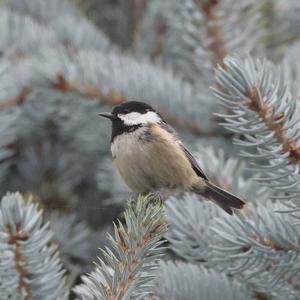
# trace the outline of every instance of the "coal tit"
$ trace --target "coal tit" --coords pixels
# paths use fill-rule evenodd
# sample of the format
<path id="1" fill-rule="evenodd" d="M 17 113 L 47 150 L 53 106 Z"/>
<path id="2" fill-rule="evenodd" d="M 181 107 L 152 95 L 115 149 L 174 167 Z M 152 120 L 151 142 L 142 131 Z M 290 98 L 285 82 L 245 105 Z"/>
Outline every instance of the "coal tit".
<path id="1" fill-rule="evenodd" d="M 114 107 L 111 113 L 100 113 L 99 115 L 112 120 L 111 150 L 113 161 L 119 172 L 122 177 L 131 190 L 139 194 L 147 194 L 163 190 L 187 192 L 191 192 L 202 195 L 207 198 L 213 201 L 228 213 L 232 215 L 233 209 L 242 209 L 245 203 L 237 197 L 211 183 L 198 164 L 192 155 L 180 140 L 172 127 L 164 121 L 160 114 L 155 111 L 152 107 L 145 103 L 134 101 L 129 101 Z"/>

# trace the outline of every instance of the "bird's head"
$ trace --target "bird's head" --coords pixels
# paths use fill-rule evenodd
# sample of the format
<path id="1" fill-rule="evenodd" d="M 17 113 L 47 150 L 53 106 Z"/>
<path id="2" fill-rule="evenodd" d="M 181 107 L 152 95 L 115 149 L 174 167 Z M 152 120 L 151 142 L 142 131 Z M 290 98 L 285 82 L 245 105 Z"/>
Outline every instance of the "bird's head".
<path id="1" fill-rule="evenodd" d="M 99 113 L 99 117 L 100 116 L 110 119 L 112 122 L 112 140 L 118 135 L 125 133 L 132 132 L 139 128 L 144 127 L 152 123 L 161 123 L 162 119 L 160 115 L 149 105 L 145 103 L 141 102 L 133 101 L 129 101 L 121 104 L 115 107 L 114 108 L 111 113 Z"/>
<path id="2" fill-rule="evenodd" d="M 114 124 L 114 122 L 123 124 L 124 126 L 128 126 L 145 125 L 149 123 L 158 123 L 162 121 L 160 116 L 151 106 L 147 104 L 142 102 L 133 101 L 129 101 L 121 104 L 115 107 L 114 108 L 111 113 L 99 113 L 100 116 L 110 119 Z"/>

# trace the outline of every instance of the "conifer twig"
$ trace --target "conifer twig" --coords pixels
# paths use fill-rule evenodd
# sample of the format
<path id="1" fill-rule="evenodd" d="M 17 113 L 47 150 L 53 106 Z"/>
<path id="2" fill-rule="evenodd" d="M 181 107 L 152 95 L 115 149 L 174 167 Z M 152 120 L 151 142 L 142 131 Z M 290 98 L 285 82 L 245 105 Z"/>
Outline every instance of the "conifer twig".
<path id="1" fill-rule="evenodd" d="M 28 87 L 24 87 L 17 95 L 5 101 L 1 102 L 0 103 L 0 111 L 23 104 L 27 99 L 32 90 L 32 88 Z"/>
<path id="2" fill-rule="evenodd" d="M 67 81 L 60 73 L 57 77 L 57 81 L 53 83 L 53 87 L 58 90 L 62 92 L 76 92 L 86 97 L 93 98 L 101 101 L 104 105 L 114 106 L 122 103 L 126 101 L 126 98 L 120 94 L 116 92 L 111 92 L 107 94 L 102 93 L 100 89 L 90 84 L 84 82 L 74 81 Z M 194 134 L 200 134 L 202 133 L 201 129 L 191 122 L 187 120 L 169 115 L 165 112 L 161 111 L 161 114 L 165 116 L 168 122 L 179 128 L 185 129 L 189 131 Z"/>
<path id="3" fill-rule="evenodd" d="M 278 68 L 265 61 L 254 60 L 250 57 L 243 60 L 238 57 L 230 57 L 224 61 L 225 68 L 220 67 L 216 76 L 218 87 L 213 90 L 223 105 L 231 109 L 231 114 L 217 114 L 226 121 L 222 124 L 228 129 L 243 136 L 234 141 L 245 149 L 240 153 L 249 159 L 252 165 L 251 169 L 261 172 L 261 176 L 258 180 L 280 192 L 285 191 L 289 193 L 283 197 L 287 199 L 297 199 L 300 193 L 299 184 L 300 148 L 299 144 L 300 132 L 298 125 L 300 119 L 297 115 L 298 107 L 297 95 Z"/>
<path id="4" fill-rule="evenodd" d="M 98 100 L 101 104 L 110 106 L 114 106 L 122 103 L 127 101 L 126 97 L 117 92 L 113 91 L 107 93 L 103 93 L 100 88 L 98 88 L 91 84 L 87 82 L 75 80 L 68 80 L 61 74 L 57 74 L 56 79 L 52 84 L 52 88 L 59 91 L 63 93 L 76 93 L 84 97 L 90 98 Z M 192 122 L 187 119 L 182 118 L 178 116 L 173 116 L 166 112 L 160 111 L 169 123 L 178 128 L 191 132 L 192 134 L 199 135 L 203 133 L 202 129 L 198 126 Z M 24 104 L 31 93 L 34 89 L 34 87 L 24 87 L 19 94 L 7 100 L 0 103 L 0 111 L 13 107 Z"/>
<path id="5" fill-rule="evenodd" d="M 268 297 L 275 295 L 280 298 L 288 297 L 293 300 L 299 289 L 297 272 L 298 274 L 300 251 L 300 239 L 294 219 L 290 214 L 278 214 L 277 210 L 283 210 L 284 204 L 268 202 L 264 204 L 248 205 L 242 212 L 233 217 L 228 217 L 211 204 L 207 202 L 202 202 L 192 198 L 183 201 L 179 199 L 172 199 L 167 202 L 166 212 L 167 220 L 170 225 L 170 229 L 167 235 L 172 250 L 188 261 L 193 262 L 205 261 L 206 265 L 216 270 L 222 271 L 244 283 L 260 297 L 264 295 Z"/>
<path id="6" fill-rule="evenodd" d="M 151 197 L 139 197 L 136 203 L 130 202 L 125 212 L 125 217 L 126 227 L 122 225 L 120 221 L 114 225 L 114 238 L 109 235 L 110 248 L 102 249 L 103 259 L 99 260 L 95 270 L 88 276 L 83 277 L 84 284 L 75 288 L 75 292 L 84 299 L 111 300 L 123 300 L 131 298 L 129 297 L 141 298 L 149 293 L 152 283 L 153 276 L 157 267 L 157 260 L 161 255 L 162 236 L 166 232 L 167 226 L 163 216 L 162 204 L 156 203 Z"/>
<path id="7" fill-rule="evenodd" d="M 223 60 L 229 52 L 224 37 L 223 29 L 222 28 L 220 19 L 219 19 L 217 11 L 219 7 L 221 0 L 196 0 L 197 4 L 203 15 L 205 19 L 205 30 L 207 39 L 211 39 L 209 46 L 210 51 L 214 54 L 213 61 L 213 65 L 221 64 Z"/>
<path id="8" fill-rule="evenodd" d="M 140 21 L 146 8 L 147 2 L 146 0 L 131 0 L 130 2 L 130 6 L 129 8 L 131 12 L 130 29 L 130 33 L 131 45 L 134 47 L 136 40 L 136 38 L 139 32 Z"/>
<path id="9" fill-rule="evenodd" d="M 37 204 L 32 204 L 30 198 L 26 204 L 20 193 L 8 194 L 2 198 L 0 206 L 0 247 L 1 251 L 0 260 L 0 280 L 1 284 L 0 295 L 0 299 L 43 299 L 48 300 L 53 299 L 66 300 L 68 295 L 65 284 L 64 271 L 57 250 L 57 246 L 50 242 L 53 234 L 49 227 L 49 223 L 44 224 L 42 218 L 42 213 L 38 208 Z"/>
<path id="10" fill-rule="evenodd" d="M 258 114 L 258 115 L 264 123 L 267 128 L 272 132 L 277 142 L 282 145 L 282 154 L 288 154 L 289 161 L 293 164 L 300 164 L 300 146 L 297 146 L 297 142 L 292 138 L 288 136 L 287 131 L 287 127 L 285 123 L 286 116 L 285 116 L 284 112 L 277 114 L 276 113 L 270 104 L 270 99 L 265 96 L 262 100 L 263 103 L 261 103 L 261 97 L 259 87 L 255 85 L 253 85 L 252 89 L 246 94 L 248 98 L 245 102 L 249 109 Z"/>
<path id="11" fill-rule="evenodd" d="M 202 299 L 209 300 L 226 300 L 239 299 L 248 300 L 253 299 L 251 291 L 245 284 L 241 284 L 237 281 L 232 279 L 224 274 L 211 269 L 207 269 L 201 266 L 185 262 L 161 261 L 160 263 L 158 276 L 155 281 L 155 288 L 151 297 L 144 300 L 169 300 L 167 299 L 178 300 Z M 220 288 L 216 289 L 212 288 L 212 283 Z"/>

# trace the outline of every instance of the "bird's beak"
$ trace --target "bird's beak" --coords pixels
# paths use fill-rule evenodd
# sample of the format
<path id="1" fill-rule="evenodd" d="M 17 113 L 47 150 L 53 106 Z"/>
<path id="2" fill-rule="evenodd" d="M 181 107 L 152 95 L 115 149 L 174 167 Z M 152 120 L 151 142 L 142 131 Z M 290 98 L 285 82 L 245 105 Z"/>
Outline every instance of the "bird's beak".
<path id="1" fill-rule="evenodd" d="M 109 119 L 112 120 L 116 117 L 111 113 L 99 113 L 98 115 Z"/>

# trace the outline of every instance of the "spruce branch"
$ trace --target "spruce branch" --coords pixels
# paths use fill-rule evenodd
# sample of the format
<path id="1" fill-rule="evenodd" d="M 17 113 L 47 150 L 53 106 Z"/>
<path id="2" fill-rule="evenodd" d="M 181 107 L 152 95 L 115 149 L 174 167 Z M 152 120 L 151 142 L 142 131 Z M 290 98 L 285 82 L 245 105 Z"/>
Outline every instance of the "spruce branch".
<path id="1" fill-rule="evenodd" d="M 300 65 L 297 59 L 300 49 L 300 43 L 299 41 L 291 45 L 285 53 L 285 55 L 282 61 L 282 65 L 284 69 L 286 77 L 289 82 L 294 82 L 296 86 L 294 87 L 298 90 L 296 92 L 297 94 L 297 100 L 300 101 L 300 85 L 298 84 L 300 79 Z"/>
<path id="2" fill-rule="evenodd" d="M 166 233 L 166 238 L 170 243 L 170 247 L 177 255 L 190 262 L 202 262 L 207 260 L 209 240 L 210 234 L 208 230 L 209 226 L 213 223 L 215 218 L 220 215 L 224 215 L 223 211 L 210 202 L 201 201 L 195 197 L 188 196 L 183 199 L 172 198 L 166 202 L 166 219 L 171 229 Z"/>
<path id="3" fill-rule="evenodd" d="M 96 49 L 101 51 L 114 50 L 107 37 L 89 21 L 82 17 L 68 1 L 53 1 L 49 4 L 38 0 L 33 4 L 33 0 L 29 1 L 13 1 L 6 2 L 0 10 L 0 49 L 4 57 L 15 62 L 37 54 L 39 53 L 42 48 L 56 48 L 60 46 L 64 47 L 71 53 L 78 51 L 80 49 Z"/>
<path id="4" fill-rule="evenodd" d="M 192 108 L 202 95 L 197 94 L 195 95 L 191 86 L 169 71 L 165 71 L 146 62 L 141 63 L 130 57 L 121 57 L 114 53 L 107 54 L 91 51 L 82 51 L 77 53 L 74 57 L 70 57 L 64 49 L 55 51 L 45 50 L 41 57 L 34 58 L 16 66 L 16 69 L 21 68 L 17 75 L 14 71 L 11 76 L 16 76 L 21 77 L 18 83 L 19 89 L 19 93 L 15 96 L 15 90 L 12 96 L 5 100 L 0 101 L 0 109 L 8 108 L 26 101 L 26 96 L 30 95 L 30 91 L 37 87 L 44 87 L 65 93 L 75 93 L 82 97 L 98 100 L 101 105 L 108 105 L 113 106 L 127 100 L 144 100 L 155 105 L 169 122 L 178 127 L 197 135 L 207 131 L 201 128 L 200 120 Z M 5 88 L 7 83 L 9 90 L 12 89 L 11 81 L 6 80 L 3 84 Z M 32 76 L 24 78 L 20 76 L 25 72 L 30 72 Z M 184 111 L 184 118 L 178 113 Z M 48 63 L 43 63 L 45 58 Z M 97 60 L 97 66 L 93 63 Z M 176 102 L 176 109 L 173 107 Z M 149 89 L 149 84 L 153 87 Z"/>
<path id="5" fill-rule="evenodd" d="M 98 88 L 87 82 L 77 81 L 68 81 L 59 73 L 56 80 L 52 84 L 53 89 L 63 93 L 76 93 L 80 96 L 95 99 L 99 101 L 103 105 L 107 105 L 112 107 L 128 100 L 123 96 L 117 92 L 113 91 L 107 93 L 103 93 L 100 88 Z M 164 111 L 160 110 L 160 113 L 165 116 L 166 120 L 171 124 L 176 127 L 190 132 L 195 135 L 199 135 L 203 132 L 196 124 L 187 119 L 182 118 L 178 116 L 173 116 Z M 23 104 L 26 101 L 27 97 L 32 91 L 33 87 L 24 87 L 18 95 L 11 98 L 1 103 L 0 104 L 0 111 Z"/>
<path id="6" fill-rule="evenodd" d="M 64 266 L 71 272 L 78 269 L 78 267 L 88 264 L 91 257 L 89 254 L 91 253 L 91 231 L 86 222 L 78 220 L 75 214 L 66 214 L 56 211 L 52 211 L 46 215 L 46 219 L 50 222 L 50 227 L 54 234 L 52 240 L 54 242 L 58 245 L 60 253 L 61 253 Z"/>
<path id="7" fill-rule="evenodd" d="M 183 199 L 172 199 L 167 202 L 166 212 L 167 220 L 170 225 L 170 230 L 166 236 L 170 244 L 170 248 L 186 260 L 191 262 L 202 261 L 206 266 L 235 278 L 244 284 L 257 295 L 268 297 L 277 297 L 281 299 L 294 299 L 299 292 L 299 279 L 297 275 L 300 261 L 299 238 L 297 220 L 290 214 L 277 213 L 287 206 L 278 203 L 266 202 L 262 204 L 248 204 L 245 210 L 233 217 L 229 218 L 210 203 L 204 202 L 191 198 Z"/>
<path id="8" fill-rule="evenodd" d="M 50 23 L 58 19 L 58 18 L 62 18 L 69 15 L 72 15 L 80 17 L 80 13 L 69 1 L 65 0 L 52 0 L 49 4 L 43 0 L 26 0 L 22 1 L 14 0 L 5 0 L 4 5 L 13 11 L 23 15 L 28 16 L 42 24 Z"/>
<path id="9" fill-rule="evenodd" d="M 103 259 L 99 258 L 99 262 L 96 266 L 95 270 L 88 276 L 83 277 L 84 284 L 76 287 L 75 292 L 84 299 L 103 299 L 107 300 L 120 299 L 143 299 L 149 292 L 153 285 L 152 280 L 158 266 L 157 261 L 161 256 L 162 245 L 163 241 L 161 239 L 167 228 L 165 220 L 163 218 L 163 210 L 162 205 L 154 202 L 153 198 L 147 197 L 139 197 L 136 203 L 130 202 L 125 212 L 125 220 L 126 226 L 123 226 L 120 221 L 114 225 L 114 233 L 115 237 L 108 235 L 110 246 L 103 250 Z"/>
<path id="10" fill-rule="evenodd" d="M 153 299 L 160 300 L 166 299 L 178 300 L 185 299 L 202 300 L 200 299 L 210 300 L 253 299 L 250 291 L 245 285 L 241 284 L 235 280 L 233 280 L 224 274 L 220 274 L 219 272 L 192 264 L 180 262 L 175 262 L 167 261 L 169 262 L 160 261 L 160 265 L 158 271 L 159 272 L 158 276 L 155 280 L 155 287 L 152 294 L 148 299 Z"/>
<path id="11" fill-rule="evenodd" d="M 0 174 L 6 182 L 6 188 L 18 187 L 23 192 L 31 191 L 40 197 L 47 208 L 64 208 L 69 209 L 78 203 L 78 198 L 74 196 L 74 192 L 77 187 L 87 181 L 91 190 L 96 169 L 95 162 L 99 158 L 99 154 L 108 152 L 104 143 L 102 151 L 99 142 L 95 139 L 95 135 L 103 135 L 106 128 L 102 127 L 95 128 L 95 124 L 98 120 L 97 115 L 93 113 L 98 106 L 93 102 L 83 101 L 72 94 L 64 94 L 51 90 L 35 88 L 28 96 L 27 101 L 21 106 L 10 111 L 14 112 L 17 109 L 16 114 L 9 126 L 10 132 L 10 138 L 5 138 L 5 132 L 0 132 L 2 137 L 1 152 L 10 154 L 4 155 L 0 168 Z M 90 116 L 87 120 L 86 115 Z"/>
<path id="12" fill-rule="evenodd" d="M 0 295 L 1 299 L 54 299 L 67 299 L 68 295 L 62 265 L 60 261 L 56 246 L 51 243 L 51 239 L 53 235 L 49 228 L 49 223 L 44 224 L 42 218 L 42 212 L 38 210 L 37 205 L 32 204 L 30 200 L 26 203 L 18 192 L 13 194 L 8 194 L 2 198 L 0 206 L 0 247 L 1 251 L 0 262 L 0 280 L 1 284 Z"/>
<path id="13" fill-rule="evenodd" d="M 221 1 L 217 0 L 189 0 L 163 1 L 155 0 L 149 3 L 142 24 L 138 42 L 139 50 L 143 53 L 148 53 L 150 57 L 155 53 L 160 55 L 161 60 L 169 65 L 186 79 L 191 82 L 202 91 L 205 90 L 206 84 L 211 84 L 214 79 L 214 69 L 217 64 L 222 62 L 223 58 L 228 54 L 233 52 L 244 53 L 253 51 L 255 45 L 260 38 L 259 23 L 260 18 L 259 3 L 253 0 L 244 0 L 240 1 L 230 0 Z"/>
<path id="14" fill-rule="evenodd" d="M 5 7 L 0 6 L 0 45 L 1 55 L 5 58 L 16 62 L 17 61 L 23 59 L 27 56 L 37 53 L 41 47 L 53 47 L 59 43 L 58 37 L 53 29 L 41 24 L 40 24 L 28 16 L 24 16 Z"/>
<path id="15" fill-rule="evenodd" d="M 265 61 L 254 60 L 249 57 L 243 60 L 238 57 L 231 57 L 224 61 L 226 69 L 220 67 L 217 73 L 216 79 L 219 87 L 214 90 L 216 95 L 225 106 L 229 107 L 232 111 L 230 115 L 222 114 L 221 117 L 225 118 L 224 126 L 231 131 L 242 135 L 244 139 L 237 139 L 234 141 L 245 149 L 241 154 L 251 160 L 253 165 L 253 169 L 261 172 L 263 177 L 259 180 L 265 182 L 265 184 L 273 188 L 278 192 L 288 191 L 288 198 L 298 198 L 300 192 L 298 183 L 300 179 L 299 174 L 300 152 L 299 141 L 300 133 L 297 113 L 298 107 L 295 92 L 290 85 L 286 81 L 282 73 L 279 69 L 274 67 L 269 63 Z"/>
<path id="16" fill-rule="evenodd" d="M 20 91 L 20 93 L 15 96 L 14 96 L 7 100 L 0 103 L 0 111 L 3 111 L 7 109 L 22 105 L 26 101 L 29 94 L 31 93 L 32 89 L 33 88 L 25 87 Z"/>
<path id="17" fill-rule="evenodd" d="M 103 94 L 101 90 L 87 83 L 83 82 L 68 82 L 59 74 L 57 80 L 53 84 L 53 89 L 65 93 L 70 93 L 74 92 L 82 96 L 90 98 L 97 99 L 101 104 L 110 106 L 114 106 L 126 101 L 124 97 L 115 92 L 111 92 L 108 94 Z M 187 130 L 193 134 L 198 135 L 202 133 L 202 130 L 196 125 L 188 120 L 174 116 L 170 115 L 170 116 L 165 112 L 160 111 L 165 117 L 168 122 L 173 125 L 181 129 Z M 24 87 L 19 94 L 6 101 L 0 104 L 0 111 L 13 107 L 21 105 L 26 101 L 27 97 L 32 91 L 32 87 Z"/>
<path id="18" fill-rule="evenodd" d="M 168 12 L 172 10 L 172 5 L 171 1 L 163 1 L 163 2 L 154 0 L 148 3 L 142 19 L 140 21 L 138 34 L 136 36 L 135 41 L 135 45 L 134 50 L 137 55 L 141 56 L 146 53 L 154 62 L 157 58 L 159 59 L 163 54 L 167 36 L 168 28 Z"/>
<path id="19" fill-rule="evenodd" d="M 100 88 L 98 88 L 87 82 L 81 81 L 67 81 L 62 74 L 58 74 L 56 79 L 53 83 L 53 87 L 54 89 L 64 93 L 73 93 L 71 92 L 77 93 L 82 96 L 89 98 L 93 98 L 99 100 L 102 104 L 106 105 L 113 106 L 120 104 L 125 101 L 125 97 L 113 91 L 107 93 L 103 93 Z"/>
<path id="20" fill-rule="evenodd" d="M 298 15 L 300 10 L 300 6 L 298 1 L 291 0 L 283 2 L 280 0 L 262 0 L 261 3 L 261 11 L 262 15 L 261 24 L 261 31 L 262 33 L 260 43 L 262 47 L 261 52 L 266 57 L 277 62 L 285 55 L 285 51 L 288 50 L 290 44 L 291 44 L 299 39 L 299 25 L 297 21 Z"/>
<path id="21" fill-rule="evenodd" d="M 145 0 L 130 0 L 130 6 L 129 8 L 131 12 L 130 21 L 130 36 L 131 44 L 133 47 L 134 48 L 136 40 L 136 38 L 138 34 L 140 25 L 140 21 L 145 10 L 147 5 L 147 1 Z"/>
<path id="22" fill-rule="evenodd" d="M 245 176 L 247 169 L 247 165 L 245 161 L 225 154 L 227 153 L 222 149 L 215 150 L 213 147 L 203 147 L 200 144 L 195 152 L 195 156 L 208 178 L 217 185 L 228 191 L 230 191 L 234 194 L 239 195 L 242 199 L 246 199 L 249 202 L 259 201 L 262 203 L 270 196 L 271 192 L 270 190 L 249 179 Z"/>
<path id="23" fill-rule="evenodd" d="M 296 299 L 299 294 L 299 279 L 297 275 L 299 271 L 300 255 L 300 242 L 298 230 L 294 218 L 290 215 L 276 212 L 282 210 L 286 207 L 282 204 L 269 202 L 264 205 L 257 205 L 257 207 L 249 207 L 248 211 L 243 212 L 235 218 L 229 219 L 225 217 L 216 219 L 211 228 L 214 238 L 210 246 L 212 254 L 210 258 L 212 264 L 216 263 L 223 271 L 227 272 L 252 287 L 257 293 L 285 299 Z"/>
<path id="24" fill-rule="evenodd" d="M 227 47 L 226 43 L 221 22 L 219 15 L 217 11 L 221 1 L 219 0 L 196 0 L 198 6 L 204 17 L 204 22 L 206 35 L 210 42 L 208 47 L 213 55 L 212 61 L 214 66 L 221 64 L 223 60 L 229 52 L 228 45 Z"/>

